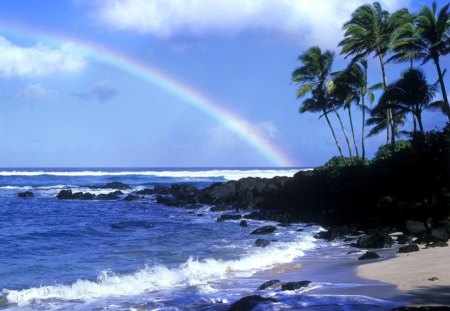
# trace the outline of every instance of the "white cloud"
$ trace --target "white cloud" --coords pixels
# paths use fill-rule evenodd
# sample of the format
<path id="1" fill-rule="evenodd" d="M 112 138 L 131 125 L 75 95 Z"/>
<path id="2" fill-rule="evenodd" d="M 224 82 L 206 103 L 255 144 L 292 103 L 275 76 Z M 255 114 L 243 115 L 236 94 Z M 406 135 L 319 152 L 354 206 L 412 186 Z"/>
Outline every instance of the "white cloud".
<path id="1" fill-rule="evenodd" d="M 108 80 L 103 80 L 94 84 L 89 90 L 82 92 L 76 93 L 75 95 L 78 99 L 83 100 L 88 100 L 95 99 L 100 102 L 105 102 L 109 100 L 113 97 L 118 94 L 117 88 Z"/>
<path id="2" fill-rule="evenodd" d="M 85 65 L 84 61 L 80 56 L 73 53 L 70 45 L 64 45 L 59 48 L 55 49 L 50 48 L 42 44 L 38 44 L 30 47 L 23 47 L 16 45 L 0 35 L 0 76 L 8 77 L 39 76 L 48 75 L 58 73 L 70 73 L 77 72 L 83 69 Z"/>
<path id="3" fill-rule="evenodd" d="M 238 135 L 230 130 L 230 129 L 223 125 L 218 125 L 208 131 L 209 140 L 208 141 L 213 143 L 219 147 L 229 147 L 239 145 L 241 145 L 242 139 L 238 137 Z M 278 138 L 280 134 L 280 131 L 273 121 L 262 121 L 264 122 L 253 123 L 255 124 L 247 123 L 245 124 L 245 128 L 250 129 L 255 132 L 262 137 L 264 137 L 269 140 Z"/>
<path id="4" fill-rule="evenodd" d="M 344 1 L 336 0 L 103 0 L 96 2 L 96 19 L 116 30 L 133 30 L 142 33 L 148 33 L 160 38 L 168 38 L 180 36 L 199 36 L 207 34 L 228 33 L 236 33 L 247 30 L 262 29 L 276 31 L 296 36 L 306 44 L 322 44 L 328 47 L 335 47 L 336 43 L 342 36 L 341 27 L 355 9 L 361 5 L 370 2 L 366 0 L 348 0 Z M 381 0 L 382 5 L 390 11 L 409 4 L 410 0 Z"/>
<path id="5" fill-rule="evenodd" d="M 57 94 L 56 91 L 49 89 L 46 87 L 40 84 L 30 84 L 17 91 L 15 95 L 16 98 L 25 99 L 44 99 L 48 98 Z"/>

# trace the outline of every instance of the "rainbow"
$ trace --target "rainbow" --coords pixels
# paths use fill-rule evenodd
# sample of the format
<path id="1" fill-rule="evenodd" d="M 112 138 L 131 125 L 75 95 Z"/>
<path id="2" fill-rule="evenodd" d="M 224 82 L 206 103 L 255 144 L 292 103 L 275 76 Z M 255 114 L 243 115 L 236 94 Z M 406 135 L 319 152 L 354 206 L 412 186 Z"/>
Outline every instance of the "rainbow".
<path id="1" fill-rule="evenodd" d="M 241 117 L 226 109 L 225 105 L 206 96 L 188 84 L 173 77 L 148 63 L 143 62 L 109 49 L 71 37 L 67 37 L 48 31 L 40 31 L 35 28 L 33 29 L 24 28 L 18 25 L 4 24 L 3 21 L 0 31 L 19 33 L 25 36 L 30 36 L 30 32 L 33 37 L 53 44 L 59 46 L 65 43 L 70 43 L 71 47 L 77 52 L 82 53 L 83 56 L 108 65 L 132 76 L 148 82 L 167 92 L 192 107 L 202 112 L 223 125 L 235 134 L 244 142 L 255 150 L 273 165 L 283 167 L 294 167 L 295 163 L 291 158 L 276 145 L 260 134 L 257 130 Z"/>

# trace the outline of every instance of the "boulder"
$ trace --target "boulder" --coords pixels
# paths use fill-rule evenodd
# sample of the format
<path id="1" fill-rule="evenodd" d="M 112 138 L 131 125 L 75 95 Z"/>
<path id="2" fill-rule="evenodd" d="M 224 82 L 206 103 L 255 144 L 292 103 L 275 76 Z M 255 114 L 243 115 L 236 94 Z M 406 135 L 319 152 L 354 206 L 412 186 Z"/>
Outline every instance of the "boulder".
<path id="1" fill-rule="evenodd" d="M 264 226 L 254 230 L 250 233 L 256 235 L 261 235 L 273 233 L 276 229 L 276 227 L 274 226 L 268 225 L 270 226 Z"/>
<path id="2" fill-rule="evenodd" d="M 111 193 L 104 194 L 100 194 L 96 195 L 95 199 L 98 200 L 116 200 L 120 199 L 116 192 L 109 192 Z"/>
<path id="3" fill-rule="evenodd" d="M 381 257 L 376 253 L 371 251 L 367 251 L 367 252 L 358 258 L 358 260 L 368 260 L 377 259 Z"/>
<path id="4" fill-rule="evenodd" d="M 301 288 L 306 287 L 312 282 L 310 281 L 304 280 L 306 281 L 291 282 L 287 282 L 282 284 L 282 291 L 289 291 L 296 290 Z"/>
<path id="5" fill-rule="evenodd" d="M 238 224 L 242 227 L 248 227 L 248 224 L 246 220 L 243 220 Z"/>
<path id="6" fill-rule="evenodd" d="M 415 252 L 419 251 L 419 249 L 418 245 L 414 244 L 412 244 L 402 247 L 399 248 L 399 253 L 408 253 Z"/>
<path id="7" fill-rule="evenodd" d="M 17 193 L 17 196 L 20 198 L 32 198 L 34 197 L 34 193 L 30 191 L 24 191 L 26 192 L 21 192 Z"/>
<path id="8" fill-rule="evenodd" d="M 269 298 L 264 298 L 258 295 L 250 295 L 252 296 L 247 296 L 240 299 L 232 304 L 228 310 L 231 311 L 246 311 L 255 309 L 258 305 L 278 302 L 278 300 L 274 298 L 268 297 Z"/>
<path id="9" fill-rule="evenodd" d="M 129 194 L 122 200 L 127 201 L 133 201 L 145 199 L 143 197 L 131 194 Z"/>
<path id="10" fill-rule="evenodd" d="M 407 232 L 413 235 L 417 236 L 426 231 L 427 230 L 424 223 L 419 221 L 408 220 L 406 223 Z"/>
<path id="11" fill-rule="evenodd" d="M 217 222 L 222 222 L 228 220 L 238 220 L 242 218 L 242 216 L 238 214 L 222 214 L 224 215 L 220 215 L 217 219 Z"/>
<path id="12" fill-rule="evenodd" d="M 73 198 L 73 195 L 72 190 L 68 189 L 70 190 L 62 190 L 58 193 L 57 198 L 57 199 L 64 200 L 69 200 Z"/>
<path id="13" fill-rule="evenodd" d="M 154 189 L 146 188 L 145 189 L 139 190 L 134 192 L 134 194 L 139 195 L 153 195 L 155 193 Z"/>
<path id="14" fill-rule="evenodd" d="M 387 248 L 392 246 L 393 242 L 393 240 L 387 233 L 379 231 L 376 231 L 359 238 L 357 242 L 357 246 L 360 248 Z"/>
<path id="15" fill-rule="evenodd" d="M 258 287 L 259 290 L 264 290 L 268 288 L 274 288 L 280 285 L 281 283 L 281 281 L 279 280 L 269 280 Z"/>
<path id="16" fill-rule="evenodd" d="M 121 190 L 127 190 L 132 188 L 128 185 L 121 182 L 109 182 L 111 183 L 108 183 L 103 187 L 106 188 Z"/>
<path id="17" fill-rule="evenodd" d="M 444 227 L 440 227 L 438 228 L 432 229 L 427 235 L 427 240 L 430 242 L 435 242 L 439 241 L 446 242 L 448 241 L 449 237 Z"/>
<path id="18" fill-rule="evenodd" d="M 407 244 L 411 243 L 411 238 L 408 236 L 402 234 L 397 237 L 397 243 L 400 244 Z"/>
<path id="19" fill-rule="evenodd" d="M 219 212 L 232 210 L 236 209 L 233 206 L 229 205 L 218 205 L 211 207 L 209 210 L 212 212 Z"/>
<path id="20" fill-rule="evenodd" d="M 256 247 L 260 247 L 265 248 L 265 247 L 270 245 L 270 241 L 263 239 L 257 239 L 254 244 Z"/>
<path id="21" fill-rule="evenodd" d="M 439 241 L 434 243 L 429 244 L 429 247 L 447 247 L 448 245 L 448 243 L 447 242 Z"/>

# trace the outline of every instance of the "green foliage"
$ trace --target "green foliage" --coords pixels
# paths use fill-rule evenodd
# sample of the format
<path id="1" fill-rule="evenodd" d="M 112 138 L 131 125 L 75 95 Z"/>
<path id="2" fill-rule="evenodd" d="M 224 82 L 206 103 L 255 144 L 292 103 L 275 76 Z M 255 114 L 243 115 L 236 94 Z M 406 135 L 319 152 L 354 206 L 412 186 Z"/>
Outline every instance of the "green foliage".
<path id="1" fill-rule="evenodd" d="M 325 163 L 322 167 L 325 168 L 330 168 L 343 167 L 347 165 L 347 163 L 351 163 L 351 159 L 346 157 L 347 158 L 337 157 L 339 156 L 334 156 Z"/>
<path id="2" fill-rule="evenodd" d="M 390 145 L 383 145 L 379 147 L 379 148 L 375 155 L 375 156 L 372 160 L 372 161 L 376 161 L 388 159 L 388 158 L 392 157 L 393 153 L 392 152 L 392 146 Z M 399 152 L 406 149 L 411 149 L 411 141 L 401 140 L 397 141 L 396 140 L 395 148 L 396 152 Z"/>

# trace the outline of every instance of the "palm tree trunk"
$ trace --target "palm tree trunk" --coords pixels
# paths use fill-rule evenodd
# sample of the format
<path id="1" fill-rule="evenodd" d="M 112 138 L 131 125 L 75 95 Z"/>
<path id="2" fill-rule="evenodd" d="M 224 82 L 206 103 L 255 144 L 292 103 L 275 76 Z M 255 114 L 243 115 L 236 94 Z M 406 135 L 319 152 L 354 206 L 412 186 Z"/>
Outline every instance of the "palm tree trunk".
<path id="1" fill-rule="evenodd" d="M 362 158 L 364 164 L 365 156 L 365 95 L 363 95 L 362 98 L 362 135 L 361 140 L 362 154 Z"/>
<path id="2" fill-rule="evenodd" d="M 443 97 L 445 105 L 445 111 L 448 117 L 448 118 L 450 122 L 450 106 L 449 104 L 447 95 L 444 82 L 443 80 L 443 76 L 441 70 L 439 62 L 439 58 L 435 58 L 434 61 L 438 72 L 439 80 Z"/>
<path id="3" fill-rule="evenodd" d="M 334 104 L 332 106 L 337 118 L 338 118 L 340 125 L 342 130 L 348 147 L 349 155 L 350 159 L 352 159 L 353 158 L 352 151 L 349 139 L 344 127 L 344 125 L 340 116 L 340 115 L 337 110 Z"/>
<path id="4" fill-rule="evenodd" d="M 328 117 L 328 115 L 325 109 L 324 108 L 323 112 L 326 120 L 331 131 L 337 147 L 341 157 L 343 160 L 345 165 L 346 163 L 346 161 L 344 155 L 343 155 L 341 147 L 337 138 L 335 134 L 335 132 Z"/>
<path id="5" fill-rule="evenodd" d="M 424 131 L 422 121 L 421 115 L 421 111 L 417 111 L 416 114 L 417 119 L 419 127 L 420 132 L 423 133 Z"/>
<path id="6" fill-rule="evenodd" d="M 354 129 L 353 122 L 352 118 L 351 109 L 352 108 L 348 107 L 349 121 L 350 121 L 352 136 L 355 149 L 357 159 L 358 157 L 359 159 L 359 152 L 356 141 Z"/>
<path id="7" fill-rule="evenodd" d="M 388 108 L 387 111 L 387 123 L 388 121 L 387 132 L 388 130 L 387 137 L 389 143 L 389 126 L 391 130 L 391 142 L 393 150 L 395 151 L 395 126 L 393 120 L 392 109 Z M 385 70 L 385 64 L 383 55 L 380 53 L 378 54 L 382 72 L 384 89 L 386 90 L 387 86 L 387 78 Z"/>
<path id="8" fill-rule="evenodd" d="M 415 114 L 413 112 L 413 132 L 416 133 L 417 131 L 417 119 Z"/>

